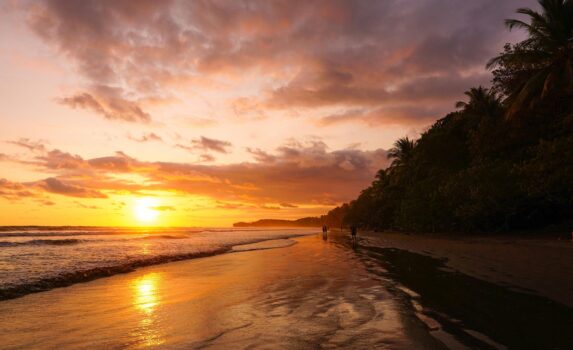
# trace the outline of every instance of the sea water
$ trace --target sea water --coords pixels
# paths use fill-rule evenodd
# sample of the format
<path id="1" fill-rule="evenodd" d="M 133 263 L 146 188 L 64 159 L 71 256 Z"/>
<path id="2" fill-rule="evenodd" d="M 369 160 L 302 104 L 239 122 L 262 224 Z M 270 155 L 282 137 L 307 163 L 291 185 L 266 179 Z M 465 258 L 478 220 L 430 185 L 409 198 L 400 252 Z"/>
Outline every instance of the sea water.
<path id="1" fill-rule="evenodd" d="M 315 232 L 313 229 L 223 228 L 156 228 L 150 229 L 132 228 L 70 227 L 0 227 L 0 300 L 16 297 L 35 292 L 120 273 L 132 271 L 138 267 L 227 252 L 234 246 L 275 239 L 293 237 Z"/>

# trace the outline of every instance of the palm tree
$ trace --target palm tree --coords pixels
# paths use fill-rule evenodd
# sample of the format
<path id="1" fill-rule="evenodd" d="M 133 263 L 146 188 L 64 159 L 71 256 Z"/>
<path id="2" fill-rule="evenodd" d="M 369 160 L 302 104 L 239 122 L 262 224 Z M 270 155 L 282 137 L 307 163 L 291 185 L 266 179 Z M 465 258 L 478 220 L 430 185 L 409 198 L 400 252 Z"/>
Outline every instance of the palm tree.
<path id="1" fill-rule="evenodd" d="M 410 160 L 412 156 L 414 149 L 416 145 L 416 141 L 411 140 L 407 137 L 398 139 L 394 144 L 394 147 L 388 150 L 387 155 L 388 159 L 393 159 L 391 166 L 393 168 L 400 167 L 406 165 Z"/>
<path id="2" fill-rule="evenodd" d="M 461 108 L 465 111 L 481 115 L 492 117 L 501 111 L 502 107 L 500 99 L 495 91 L 481 87 L 473 88 L 463 93 L 470 98 L 468 102 L 460 101 L 456 102 L 456 108 Z"/>
<path id="3" fill-rule="evenodd" d="M 490 61 L 486 66 L 490 69 L 494 69 L 494 81 L 500 84 L 507 95 L 508 109 L 508 117 L 514 116 L 516 112 L 532 106 L 549 95 L 559 91 L 569 94 L 573 91 L 573 0 L 538 0 L 542 10 L 541 14 L 529 8 L 519 8 L 517 13 L 529 16 L 529 23 L 521 20 L 513 19 L 506 20 L 506 26 L 511 30 L 515 28 L 525 29 L 528 33 L 528 38 L 514 46 L 506 45 L 504 52 Z"/>

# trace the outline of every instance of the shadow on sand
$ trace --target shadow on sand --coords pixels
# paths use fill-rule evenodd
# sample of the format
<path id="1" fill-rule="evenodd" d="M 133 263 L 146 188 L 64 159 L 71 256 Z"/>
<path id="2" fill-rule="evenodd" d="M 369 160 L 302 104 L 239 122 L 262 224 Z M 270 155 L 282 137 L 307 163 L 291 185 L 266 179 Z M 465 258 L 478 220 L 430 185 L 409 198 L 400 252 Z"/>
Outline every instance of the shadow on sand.
<path id="1" fill-rule="evenodd" d="M 494 348 L 467 336 L 467 329 L 472 329 L 484 334 L 511 349 L 573 349 L 573 309 L 542 297 L 513 290 L 447 269 L 445 265 L 446 261 L 397 249 L 363 246 L 359 246 L 356 252 L 370 261 L 374 260 L 386 270 L 387 276 L 419 294 L 426 314 L 439 322 L 445 331 L 457 337 L 472 348 L 485 349 Z M 372 269 L 374 273 L 380 273 L 380 269 Z"/>

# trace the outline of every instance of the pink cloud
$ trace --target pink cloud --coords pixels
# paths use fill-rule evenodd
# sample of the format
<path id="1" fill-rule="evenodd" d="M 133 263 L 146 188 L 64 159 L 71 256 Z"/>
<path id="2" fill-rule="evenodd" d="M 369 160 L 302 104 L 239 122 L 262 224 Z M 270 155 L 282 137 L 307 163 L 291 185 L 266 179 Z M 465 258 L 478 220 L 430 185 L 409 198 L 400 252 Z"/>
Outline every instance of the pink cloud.
<path id="1" fill-rule="evenodd" d="M 134 102 L 126 100 L 120 97 L 107 95 L 97 95 L 84 92 L 72 96 L 56 99 L 60 104 L 67 105 L 73 108 L 88 109 L 110 120 L 120 120 L 130 122 L 148 122 L 151 120 L 151 116 L 145 112 Z"/>
<path id="2" fill-rule="evenodd" d="M 144 101 L 173 101 L 182 82 L 204 86 L 221 75 L 239 81 L 245 79 L 247 70 L 271 81 L 267 90 L 258 90 L 255 95 L 225 102 L 239 115 L 251 118 L 265 118 L 268 109 L 339 107 L 349 109 L 381 109 L 399 105 L 421 108 L 430 101 L 434 109 L 445 110 L 468 87 L 486 83 L 490 79 L 482 65 L 510 38 L 502 29 L 503 19 L 511 15 L 516 7 L 533 5 L 533 0 L 461 2 L 455 0 L 403 1 L 311 1 L 284 0 L 257 3 L 238 1 L 224 3 L 197 1 L 136 1 L 86 0 L 82 1 L 49 0 L 24 6 L 30 25 L 43 40 L 73 62 L 77 70 L 88 83 L 72 96 L 60 98 L 60 102 L 75 108 L 85 108 L 107 119 L 146 123 L 152 117 L 142 106 Z M 414 113 L 410 118 L 396 118 L 393 123 L 409 123 L 417 118 Z"/>

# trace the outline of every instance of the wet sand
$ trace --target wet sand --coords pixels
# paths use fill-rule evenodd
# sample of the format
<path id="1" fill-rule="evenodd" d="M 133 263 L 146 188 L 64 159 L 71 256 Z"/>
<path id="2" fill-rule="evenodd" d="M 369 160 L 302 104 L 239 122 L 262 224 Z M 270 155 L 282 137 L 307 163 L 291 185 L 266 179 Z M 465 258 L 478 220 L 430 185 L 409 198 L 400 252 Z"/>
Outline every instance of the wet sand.
<path id="1" fill-rule="evenodd" d="M 297 244 L 273 249 L 246 251 L 144 268 L 128 274 L 110 277 L 2 302 L 0 310 L 0 332 L 4 349 L 36 348 L 53 349 L 135 348 L 156 347 L 169 349 L 188 348 L 238 349 L 245 348 L 271 349 L 284 348 L 337 348 L 440 349 L 444 346 L 430 334 L 425 324 L 417 318 L 404 293 L 390 292 L 392 282 L 368 270 L 352 249 L 329 241 L 325 242 L 318 236 L 296 239 Z M 260 249 L 260 245 L 246 248 Z"/>
<path id="2" fill-rule="evenodd" d="M 183 349 L 312 349 L 323 348 L 368 349 L 573 349 L 573 309 L 558 303 L 452 270 L 445 260 L 392 247 L 387 237 L 361 235 L 358 246 L 352 249 L 348 235 L 333 233 L 324 241 L 320 235 L 241 246 L 228 254 L 143 268 L 133 272 L 0 302 L 0 347 L 6 349 L 123 349 L 146 348 Z"/>

